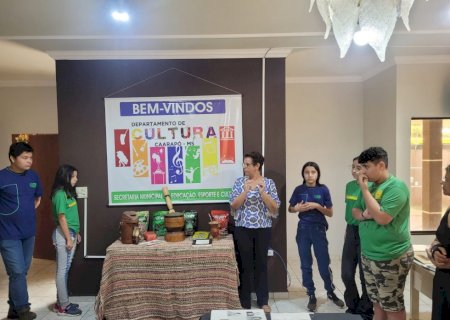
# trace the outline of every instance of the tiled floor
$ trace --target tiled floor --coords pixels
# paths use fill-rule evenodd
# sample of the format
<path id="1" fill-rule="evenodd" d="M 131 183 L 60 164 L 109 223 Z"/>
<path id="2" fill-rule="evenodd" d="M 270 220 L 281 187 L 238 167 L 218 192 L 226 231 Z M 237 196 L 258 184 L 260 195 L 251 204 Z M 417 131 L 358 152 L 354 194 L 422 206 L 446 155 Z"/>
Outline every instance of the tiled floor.
<path id="1" fill-rule="evenodd" d="M 54 279 L 55 271 L 55 265 L 54 261 L 34 259 L 28 278 L 30 301 L 32 304 L 32 310 L 38 314 L 37 319 L 51 320 L 61 318 L 51 311 L 51 306 L 55 301 L 56 291 Z M 284 294 L 278 294 L 272 295 L 269 303 L 274 313 L 292 313 L 307 312 L 306 306 L 308 299 L 305 289 L 301 285 L 301 276 L 298 258 L 293 258 L 288 260 L 288 270 L 290 277 L 290 282 L 288 297 Z M 318 273 L 316 268 L 313 276 L 316 283 L 316 295 L 318 299 L 318 312 L 328 313 L 326 312 L 344 312 L 346 309 L 340 309 L 326 298 L 326 292 L 323 288 L 323 283 Z M 83 315 L 72 319 L 95 319 L 94 304 L 95 297 L 87 296 L 89 297 L 71 297 L 71 301 L 78 303 L 83 311 Z M 2 265 L 0 268 L 0 319 L 6 319 L 7 308 L 7 293 L 8 281 Z M 334 276 L 334 283 L 336 287 L 336 294 L 341 298 L 343 298 L 344 287 L 340 278 L 340 261 L 336 259 L 331 266 Z M 430 319 L 431 305 L 431 300 L 422 295 L 420 297 L 420 319 L 426 320 Z M 406 307 L 408 311 L 410 303 L 409 298 L 409 280 L 405 290 L 405 297 Z"/>

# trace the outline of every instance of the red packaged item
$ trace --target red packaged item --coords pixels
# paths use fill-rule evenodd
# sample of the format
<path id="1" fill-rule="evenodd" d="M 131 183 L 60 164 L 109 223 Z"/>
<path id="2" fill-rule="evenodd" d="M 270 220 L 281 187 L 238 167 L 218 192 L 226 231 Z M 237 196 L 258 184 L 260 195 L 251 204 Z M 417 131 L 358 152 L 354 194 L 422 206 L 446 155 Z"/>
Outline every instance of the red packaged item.
<path id="1" fill-rule="evenodd" d="M 151 231 L 148 231 L 144 233 L 144 237 L 145 241 L 152 241 L 157 239 L 157 236 L 155 232 Z"/>
<path id="2" fill-rule="evenodd" d="M 211 213 L 210 213 L 213 220 L 218 221 L 220 225 L 220 235 L 227 235 L 228 233 L 228 228 L 227 230 L 230 212 L 229 214 L 229 211 L 223 210 L 211 210 Z"/>

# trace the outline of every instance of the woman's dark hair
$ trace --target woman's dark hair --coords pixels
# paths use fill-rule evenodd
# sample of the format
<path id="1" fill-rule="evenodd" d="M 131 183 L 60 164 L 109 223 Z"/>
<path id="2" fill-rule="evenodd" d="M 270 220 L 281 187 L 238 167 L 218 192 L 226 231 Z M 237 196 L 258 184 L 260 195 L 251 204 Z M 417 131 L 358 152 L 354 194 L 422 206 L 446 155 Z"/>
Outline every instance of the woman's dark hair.
<path id="1" fill-rule="evenodd" d="M 61 165 L 58 169 L 55 176 L 54 182 L 52 187 L 51 198 L 57 191 L 62 190 L 66 193 L 69 198 L 77 198 L 75 187 L 72 186 L 70 182 L 74 171 L 78 171 L 76 168 L 70 165 Z"/>
<path id="2" fill-rule="evenodd" d="M 318 164 L 314 162 L 310 161 L 308 162 L 307 162 L 303 165 L 301 173 L 303 178 L 303 184 L 307 183 L 306 182 L 304 176 L 304 172 L 305 168 L 309 166 L 314 167 L 318 174 L 317 177 L 316 183 L 319 187 L 321 185 L 320 180 L 321 172 Z"/>
<path id="3" fill-rule="evenodd" d="M 264 158 L 262 154 L 258 152 L 254 151 L 244 155 L 244 159 L 248 157 L 252 159 L 252 163 L 253 165 L 260 164 L 259 169 L 260 172 L 262 172 L 262 167 L 264 163 Z"/>
<path id="4" fill-rule="evenodd" d="M 11 157 L 16 158 L 25 152 L 33 152 L 33 148 L 27 143 L 23 142 L 17 142 L 10 145 L 8 156 L 8 157 L 11 162 Z"/>

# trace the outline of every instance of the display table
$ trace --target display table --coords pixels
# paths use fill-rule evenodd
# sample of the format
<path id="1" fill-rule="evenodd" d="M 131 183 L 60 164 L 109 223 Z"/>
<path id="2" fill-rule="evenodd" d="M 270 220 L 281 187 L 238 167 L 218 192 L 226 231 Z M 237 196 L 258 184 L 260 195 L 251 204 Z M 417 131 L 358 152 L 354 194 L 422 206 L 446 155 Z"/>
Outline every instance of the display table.
<path id="1" fill-rule="evenodd" d="M 412 265 L 410 273 L 410 320 L 419 320 L 419 294 L 420 292 L 424 294 L 431 299 L 432 295 L 434 271 L 430 270 L 426 265 L 415 259 Z M 415 252 L 416 256 L 418 254 Z"/>
<path id="2" fill-rule="evenodd" d="M 193 246 L 190 237 L 182 242 L 171 242 L 159 241 L 155 244 L 151 242 L 137 245 L 124 245 L 118 240 L 107 248 L 103 267 L 99 293 L 96 299 L 95 308 L 98 319 L 116 320 L 137 319 L 197 319 L 203 314 L 215 309 L 236 309 L 241 308 L 238 293 L 238 272 L 233 241 L 230 234 L 228 237 L 213 241 L 212 245 L 202 246 Z"/>

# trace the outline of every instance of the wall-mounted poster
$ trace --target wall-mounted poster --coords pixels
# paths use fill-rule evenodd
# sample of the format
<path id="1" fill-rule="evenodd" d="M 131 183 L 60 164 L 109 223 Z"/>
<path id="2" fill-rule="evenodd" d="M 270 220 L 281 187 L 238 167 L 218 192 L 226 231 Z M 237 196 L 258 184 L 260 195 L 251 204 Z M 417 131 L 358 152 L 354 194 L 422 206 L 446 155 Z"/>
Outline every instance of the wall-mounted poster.
<path id="1" fill-rule="evenodd" d="M 105 111 L 109 205 L 164 204 L 165 200 L 161 190 L 164 185 L 169 188 L 173 203 L 210 203 L 227 202 L 235 179 L 242 174 L 242 103 L 241 95 L 228 95 L 222 96 L 156 97 L 105 98 Z"/>

